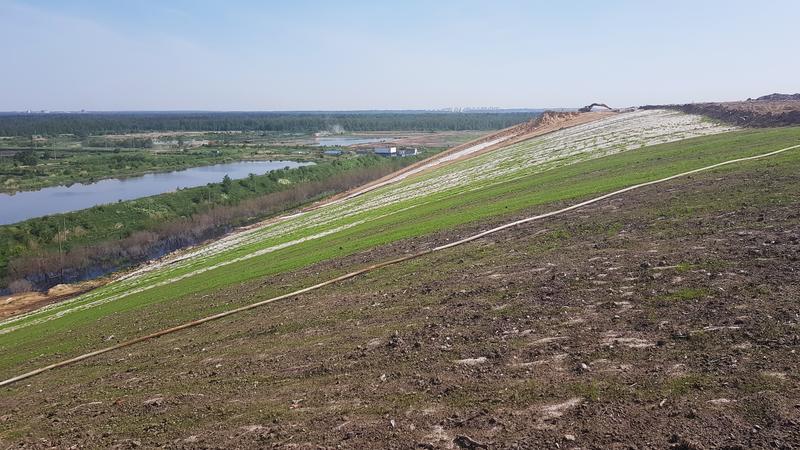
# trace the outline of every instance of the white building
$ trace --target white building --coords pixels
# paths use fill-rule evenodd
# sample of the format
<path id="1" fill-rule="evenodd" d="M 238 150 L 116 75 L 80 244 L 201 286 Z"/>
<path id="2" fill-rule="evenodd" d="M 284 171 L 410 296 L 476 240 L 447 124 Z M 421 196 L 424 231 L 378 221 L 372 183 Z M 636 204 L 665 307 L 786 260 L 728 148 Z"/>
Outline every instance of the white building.
<path id="1" fill-rule="evenodd" d="M 400 148 L 397 152 L 397 156 L 403 157 L 410 156 L 415 156 L 419 154 L 417 148 L 405 147 L 404 148 Z"/>
<path id="2" fill-rule="evenodd" d="M 375 147 L 373 150 L 376 155 L 385 156 L 396 156 L 397 154 L 397 147 Z"/>

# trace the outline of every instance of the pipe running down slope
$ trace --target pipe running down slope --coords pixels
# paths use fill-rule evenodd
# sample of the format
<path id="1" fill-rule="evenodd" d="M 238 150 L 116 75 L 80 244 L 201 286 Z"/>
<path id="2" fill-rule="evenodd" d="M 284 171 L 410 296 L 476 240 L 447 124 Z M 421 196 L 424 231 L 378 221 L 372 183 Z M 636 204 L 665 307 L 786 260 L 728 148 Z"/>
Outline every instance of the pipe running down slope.
<path id="1" fill-rule="evenodd" d="M 169 328 L 65 360 L 10 378 L 0 382 L 0 388 L 34 376 L 49 370 L 67 366 L 106 353 L 159 337 L 230 316 L 245 311 L 257 308 L 280 300 L 284 300 L 340 282 L 374 270 L 424 256 L 439 251 L 465 244 L 512 227 L 558 215 L 640 188 L 666 182 L 678 178 L 710 170 L 727 165 L 770 157 L 794 149 L 800 148 L 800 144 L 758 155 L 734 159 L 677 174 L 663 178 L 630 186 L 557 210 L 507 223 L 450 243 L 391 260 L 371 265 L 366 267 L 319 283 L 311 286 L 272 298 Z"/>

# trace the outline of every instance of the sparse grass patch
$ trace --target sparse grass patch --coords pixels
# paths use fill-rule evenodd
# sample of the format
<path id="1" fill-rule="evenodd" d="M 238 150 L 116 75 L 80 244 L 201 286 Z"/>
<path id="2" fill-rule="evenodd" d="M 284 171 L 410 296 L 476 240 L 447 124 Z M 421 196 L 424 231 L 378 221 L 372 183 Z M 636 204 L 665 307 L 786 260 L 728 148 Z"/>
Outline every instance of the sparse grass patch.
<path id="1" fill-rule="evenodd" d="M 669 379 L 667 379 L 662 386 L 661 392 L 665 397 L 674 396 L 684 396 L 697 391 L 704 391 L 716 385 L 715 378 L 709 375 L 696 373 L 692 373 Z"/>
<path id="2" fill-rule="evenodd" d="M 570 384 L 568 388 L 571 394 L 593 402 L 600 400 L 603 390 L 599 382 L 595 381 L 591 381 L 587 382 L 579 382 Z"/>
<path id="3" fill-rule="evenodd" d="M 686 287 L 688 288 L 682 288 L 674 292 L 658 295 L 653 300 L 655 305 L 661 307 L 669 306 L 675 302 L 685 302 L 698 300 L 711 294 L 710 290 L 706 288 Z"/>
<path id="4" fill-rule="evenodd" d="M 527 378 L 510 386 L 503 402 L 517 408 L 527 407 L 540 401 L 550 394 L 549 389 L 534 378 Z"/>
<path id="5" fill-rule="evenodd" d="M 674 300 L 694 300 L 699 299 L 706 296 L 710 294 L 709 290 L 705 288 L 683 288 L 674 293 L 668 295 L 667 298 Z"/>

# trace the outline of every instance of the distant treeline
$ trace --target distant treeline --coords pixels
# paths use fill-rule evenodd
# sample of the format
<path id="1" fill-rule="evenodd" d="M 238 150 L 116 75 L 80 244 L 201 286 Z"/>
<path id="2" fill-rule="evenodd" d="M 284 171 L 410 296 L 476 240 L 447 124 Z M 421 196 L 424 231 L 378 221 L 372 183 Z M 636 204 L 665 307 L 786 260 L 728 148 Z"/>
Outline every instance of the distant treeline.
<path id="1" fill-rule="evenodd" d="M 218 131 L 292 132 L 303 133 L 330 130 L 342 130 L 350 132 L 391 130 L 418 131 L 490 130 L 504 128 L 526 121 L 539 115 L 541 111 L 532 110 L 524 112 L 400 112 L 394 111 L 376 112 L 161 112 L 71 113 L 29 114 L 0 114 L 0 136 L 19 136 L 72 134 L 83 137 L 90 135 L 155 131 Z"/>

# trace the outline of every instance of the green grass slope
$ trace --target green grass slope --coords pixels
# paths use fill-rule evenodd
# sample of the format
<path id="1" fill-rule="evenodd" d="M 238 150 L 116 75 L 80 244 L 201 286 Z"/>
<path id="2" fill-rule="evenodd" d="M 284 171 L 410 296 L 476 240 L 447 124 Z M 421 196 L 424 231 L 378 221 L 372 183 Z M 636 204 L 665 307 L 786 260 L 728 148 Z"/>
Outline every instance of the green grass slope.
<path id="1" fill-rule="evenodd" d="M 541 171 L 534 176 L 518 175 L 502 181 L 444 191 L 408 201 L 399 201 L 383 209 L 380 215 L 362 223 L 352 220 L 340 231 L 174 281 L 95 306 L 58 316 L 58 307 L 25 317 L 22 323 L 48 317 L 47 321 L 0 334 L 0 372 L 4 377 L 60 359 L 107 345 L 106 339 L 113 334 L 112 342 L 144 334 L 168 326 L 295 289 L 351 269 L 344 267 L 303 279 L 295 279 L 285 284 L 267 284 L 257 297 L 219 298 L 219 289 L 252 279 L 286 273 L 321 261 L 344 256 L 400 240 L 429 234 L 486 218 L 507 216 L 539 206 L 549 209 L 641 182 L 651 180 L 730 159 L 759 154 L 800 143 L 800 128 L 738 131 L 648 147 Z M 800 158 L 800 152 L 790 152 L 778 158 L 794 161 Z M 126 288 L 112 285 L 100 294 L 111 295 Z M 148 281 L 157 284 L 165 275 L 155 272 Z M 336 228 L 346 224 L 335 221 L 324 229 Z M 246 247 L 236 250 L 242 255 L 251 250 Z M 283 239 L 302 238 L 300 231 L 295 235 Z M 301 233 L 323 231 L 312 228 Z M 218 263 L 213 257 L 206 265 Z M 217 258 L 232 258 L 228 253 Z"/>

